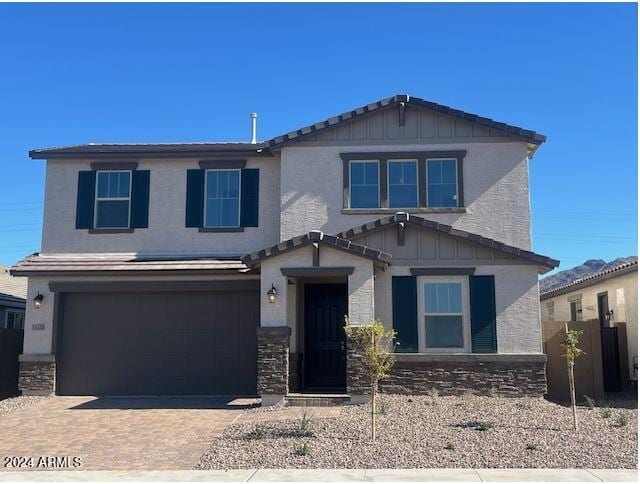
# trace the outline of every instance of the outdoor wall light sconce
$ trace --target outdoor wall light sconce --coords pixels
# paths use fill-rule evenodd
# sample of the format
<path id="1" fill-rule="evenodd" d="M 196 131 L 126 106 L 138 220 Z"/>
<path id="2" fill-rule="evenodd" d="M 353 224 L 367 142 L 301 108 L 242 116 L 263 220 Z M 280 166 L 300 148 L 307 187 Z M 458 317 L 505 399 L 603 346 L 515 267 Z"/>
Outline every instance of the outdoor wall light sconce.
<path id="1" fill-rule="evenodd" d="M 34 297 L 33 302 L 33 304 L 35 309 L 39 309 L 41 308 L 44 297 L 43 296 L 41 293 L 39 293 Z"/>
<path id="2" fill-rule="evenodd" d="M 268 290 L 267 294 L 269 303 L 275 303 L 277 299 L 277 291 L 273 284 L 272 284 L 271 288 Z"/>

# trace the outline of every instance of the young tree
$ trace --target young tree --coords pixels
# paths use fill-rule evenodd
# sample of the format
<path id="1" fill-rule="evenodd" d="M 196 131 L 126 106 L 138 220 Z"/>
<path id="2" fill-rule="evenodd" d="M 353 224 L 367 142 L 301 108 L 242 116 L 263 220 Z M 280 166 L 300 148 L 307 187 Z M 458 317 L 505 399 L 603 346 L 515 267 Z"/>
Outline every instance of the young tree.
<path id="1" fill-rule="evenodd" d="M 565 337 L 563 342 L 561 345 L 563 349 L 563 353 L 566 358 L 567 362 L 570 395 L 573 414 L 573 418 L 574 430 L 578 430 L 577 412 L 576 407 L 575 386 L 574 373 L 575 359 L 584 353 L 582 349 L 579 346 L 579 337 L 584 333 L 579 330 L 569 330 L 567 322 L 565 324 Z"/>
<path id="2" fill-rule="evenodd" d="M 388 376 L 390 370 L 395 363 L 395 358 L 392 352 L 394 345 L 395 331 L 385 329 L 381 321 L 375 320 L 370 324 L 355 326 L 350 325 L 348 318 L 344 318 L 346 322 L 345 329 L 346 334 L 362 349 L 364 365 L 370 379 L 371 385 L 371 422 L 372 438 L 375 442 L 376 436 L 376 399 L 378 386 L 378 382 Z"/>

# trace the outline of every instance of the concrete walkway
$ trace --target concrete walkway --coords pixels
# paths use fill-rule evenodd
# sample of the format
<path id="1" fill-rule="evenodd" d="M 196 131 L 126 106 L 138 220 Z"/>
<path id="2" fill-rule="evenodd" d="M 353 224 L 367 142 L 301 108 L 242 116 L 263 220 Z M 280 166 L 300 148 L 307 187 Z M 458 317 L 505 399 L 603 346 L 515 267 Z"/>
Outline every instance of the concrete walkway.
<path id="1" fill-rule="evenodd" d="M 248 470 L 216 471 L 54 471 L 8 472 L 0 473 L 0 482 L 9 481 L 30 482 L 53 481 L 164 481 L 201 482 L 209 481 L 246 482 L 291 482 L 295 481 L 312 482 L 375 482 L 396 481 L 419 482 L 511 482 L 515 481 L 526 482 L 637 482 L 638 478 L 637 470 L 553 469 L 339 469 L 332 470 L 320 469 L 250 469 Z"/>

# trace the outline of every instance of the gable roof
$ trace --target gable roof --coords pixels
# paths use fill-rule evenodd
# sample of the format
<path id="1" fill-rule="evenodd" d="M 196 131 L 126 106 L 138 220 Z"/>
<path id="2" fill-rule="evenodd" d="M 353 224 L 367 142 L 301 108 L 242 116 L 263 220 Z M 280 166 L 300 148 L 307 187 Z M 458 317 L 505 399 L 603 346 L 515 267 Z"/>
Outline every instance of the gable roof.
<path id="1" fill-rule="evenodd" d="M 621 265 L 577 279 L 571 282 L 558 287 L 540 294 L 540 299 L 544 300 L 548 299 L 577 290 L 581 288 L 588 287 L 609 279 L 627 274 L 638 270 L 638 260 L 622 263 Z"/>
<path id="2" fill-rule="evenodd" d="M 399 212 L 391 216 L 380 218 L 371 222 L 351 228 L 336 235 L 340 238 L 351 238 L 377 230 L 385 229 L 400 223 L 404 223 L 422 229 L 430 229 L 460 239 L 481 245 L 506 254 L 534 263 L 543 268 L 541 274 L 558 266 L 560 262 L 557 260 L 506 244 L 477 234 L 454 228 L 454 227 L 402 212 Z"/>
<path id="3" fill-rule="evenodd" d="M 272 257 L 316 243 L 330 247 L 334 249 L 372 260 L 386 266 L 391 262 L 391 255 L 382 251 L 370 248 L 364 245 L 355 243 L 347 239 L 325 234 L 320 231 L 310 231 L 312 232 L 286 240 L 275 245 L 246 255 L 242 258 L 242 262 L 248 266 L 254 266 L 266 259 Z"/>
<path id="4" fill-rule="evenodd" d="M 423 99 L 405 94 L 400 94 L 391 97 L 382 99 L 355 109 L 274 138 L 266 142 L 271 149 L 280 147 L 303 136 L 345 123 L 374 112 L 400 105 L 409 105 L 445 114 L 454 118 L 503 132 L 508 135 L 512 135 L 534 144 L 539 145 L 546 140 L 546 136 L 520 127 L 511 125 L 475 114 L 469 113 Z"/>
<path id="5" fill-rule="evenodd" d="M 230 143 L 210 143 L 96 143 L 37 149 L 29 151 L 29 156 L 34 159 L 73 158 L 92 156 L 103 156 L 134 155 L 138 157 L 165 156 L 199 156 L 214 155 L 271 156 L 271 150 L 277 149 L 306 135 L 332 128 L 377 111 L 388 109 L 394 106 L 413 106 L 444 114 L 463 121 L 476 124 L 499 131 L 538 146 L 546 140 L 545 136 L 534 131 L 466 112 L 406 94 L 400 94 L 379 100 L 293 131 L 256 144 L 242 142 Z"/>

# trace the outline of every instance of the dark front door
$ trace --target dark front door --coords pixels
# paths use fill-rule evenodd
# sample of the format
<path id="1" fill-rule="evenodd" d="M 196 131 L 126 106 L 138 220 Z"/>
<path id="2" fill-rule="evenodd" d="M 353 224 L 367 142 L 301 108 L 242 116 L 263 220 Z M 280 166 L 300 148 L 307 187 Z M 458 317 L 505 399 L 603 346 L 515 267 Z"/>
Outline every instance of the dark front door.
<path id="1" fill-rule="evenodd" d="M 305 353 L 304 364 L 305 386 L 309 388 L 326 388 L 343 389 L 346 385 L 346 351 L 344 327 L 344 318 L 347 313 L 347 291 L 346 284 L 314 284 L 305 286 Z"/>

